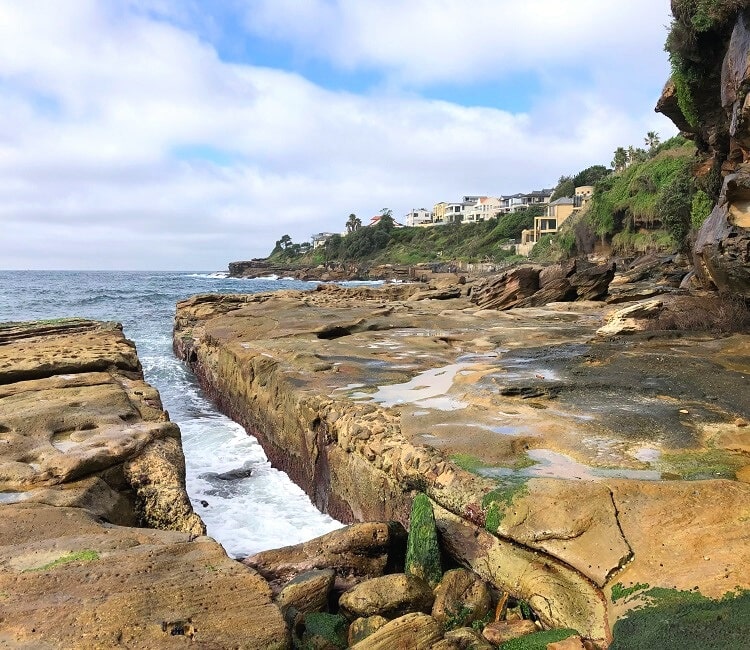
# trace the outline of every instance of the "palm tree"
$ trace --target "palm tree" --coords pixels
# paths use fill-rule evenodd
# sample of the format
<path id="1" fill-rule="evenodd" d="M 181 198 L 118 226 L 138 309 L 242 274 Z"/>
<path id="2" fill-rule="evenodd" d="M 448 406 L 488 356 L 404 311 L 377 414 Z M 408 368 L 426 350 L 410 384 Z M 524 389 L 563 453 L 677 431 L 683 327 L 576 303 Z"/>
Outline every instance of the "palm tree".
<path id="1" fill-rule="evenodd" d="M 346 223 L 346 227 L 347 233 L 351 234 L 360 228 L 361 228 L 361 221 L 354 213 L 350 214 Z"/>
<path id="2" fill-rule="evenodd" d="M 622 147 L 618 147 L 614 153 L 614 158 L 611 164 L 612 167 L 616 172 L 621 171 L 626 168 L 628 161 L 628 152 Z"/>
<path id="3" fill-rule="evenodd" d="M 644 144 L 648 147 L 649 153 L 652 153 L 655 149 L 660 143 L 660 138 L 657 132 L 653 131 L 649 131 L 644 139 Z"/>

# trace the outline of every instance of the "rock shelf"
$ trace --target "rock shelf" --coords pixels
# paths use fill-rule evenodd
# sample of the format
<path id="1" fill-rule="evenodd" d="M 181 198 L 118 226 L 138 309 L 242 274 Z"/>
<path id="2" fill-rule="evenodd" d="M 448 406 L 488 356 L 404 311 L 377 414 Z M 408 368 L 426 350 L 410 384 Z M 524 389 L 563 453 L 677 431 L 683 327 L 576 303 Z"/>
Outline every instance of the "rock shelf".
<path id="1" fill-rule="evenodd" d="M 617 598 L 612 595 L 635 585 L 699 591 L 712 599 L 750 585 L 750 487 L 747 482 L 750 445 L 750 338 L 744 334 L 726 337 L 649 331 L 626 336 L 597 334 L 613 307 L 589 301 L 498 311 L 477 308 L 466 297 L 468 286 L 391 285 L 382 289 L 323 286 L 311 292 L 194 297 L 178 304 L 174 337 L 176 352 L 187 361 L 217 405 L 258 437 L 271 460 L 306 490 L 318 507 L 345 522 L 394 519 L 406 524 L 414 491 L 425 491 L 432 499 L 443 543 L 462 564 L 533 606 L 546 626 L 574 628 L 588 638 L 606 644 L 615 621 L 643 601 L 637 597 Z"/>

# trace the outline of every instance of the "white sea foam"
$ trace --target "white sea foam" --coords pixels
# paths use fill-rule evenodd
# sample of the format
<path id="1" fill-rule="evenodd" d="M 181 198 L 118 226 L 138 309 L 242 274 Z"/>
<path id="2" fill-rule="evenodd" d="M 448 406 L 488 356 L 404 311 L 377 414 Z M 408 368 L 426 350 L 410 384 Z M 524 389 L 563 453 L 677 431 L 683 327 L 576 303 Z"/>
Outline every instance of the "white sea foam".
<path id="1" fill-rule="evenodd" d="M 340 523 L 318 511 L 301 489 L 291 482 L 285 474 L 271 467 L 261 447 L 255 438 L 247 435 L 242 427 L 228 419 L 218 415 L 210 418 L 201 417 L 180 422 L 186 459 L 187 486 L 194 509 L 206 523 L 208 534 L 220 542 L 230 556 L 242 557 L 264 550 L 301 542 L 341 527 Z M 215 475 L 244 467 L 250 467 L 253 473 L 247 478 L 236 480 L 220 480 Z"/>

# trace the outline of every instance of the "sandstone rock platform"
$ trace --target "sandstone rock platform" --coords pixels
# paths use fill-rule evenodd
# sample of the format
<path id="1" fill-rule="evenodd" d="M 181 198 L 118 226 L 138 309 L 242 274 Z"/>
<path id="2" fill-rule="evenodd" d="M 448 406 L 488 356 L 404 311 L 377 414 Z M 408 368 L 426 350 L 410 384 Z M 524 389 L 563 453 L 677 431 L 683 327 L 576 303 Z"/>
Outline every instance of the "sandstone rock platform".
<path id="1" fill-rule="evenodd" d="M 738 334 L 721 338 L 706 334 L 648 331 L 625 336 L 595 334 L 614 307 L 588 301 L 499 311 L 478 308 L 467 299 L 468 285 L 452 289 L 419 285 L 386 285 L 382 290 L 321 286 L 317 291 L 228 296 L 200 295 L 178 304 L 174 344 L 220 407 L 257 435 L 272 462 L 303 487 L 319 507 L 343 521 L 406 519 L 415 489 L 424 491 L 433 499 L 442 541 L 460 563 L 531 604 L 545 625 L 572 627 L 588 638 L 607 643 L 614 622 L 639 603 L 638 598 L 618 599 L 612 595 L 635 584 L 699 592 L 712 598 L 750 585 L 750 485 L 746 482 L 750 439 L 750 336 Z"/>
<path id="2" fill-rule="evenodd" d="M 80 320 L 0 325 L 0 528 L 0 648 L 182 648 L 189 639 L 194 647 L 287 648 L 286 628 L 266 582 L 255 572 L 230 559 L 219 544 L 208 537 L 185 492 L 185 471 L 179 430 L 163 410 L 158 392 L 144 381 L 134 345 L 124 337 L 120 325 Z"/>

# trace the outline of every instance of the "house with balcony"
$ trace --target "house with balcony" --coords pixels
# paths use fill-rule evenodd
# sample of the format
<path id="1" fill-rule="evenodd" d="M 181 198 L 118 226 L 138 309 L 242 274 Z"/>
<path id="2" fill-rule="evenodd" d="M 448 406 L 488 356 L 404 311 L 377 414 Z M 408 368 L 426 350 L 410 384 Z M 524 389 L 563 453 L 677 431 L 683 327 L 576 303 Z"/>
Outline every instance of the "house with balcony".
<path id="1" fill-rule="evenodd" d="M 582 186 L 575 189 L 574 197 L 562 197 L 548 204 L 543 216 L 535 217 L 533 227 L 522 232 L 521 243 L 516 245 L 516 252 L 520 255 L 529 255 L 533 247 L 543 236 L 556 234 L 563 223 L 572 215 L 577 212 L 590 201 L 594 189 L 593 186 Z"/>
<path id="2" fill-rule="evenodd" d="M 440 224 L 459 223 L 463 221 L 465 208 L 467 207 L 466 202 L 458 202 L 452 203 L 444 202 L 436 203 L 433 209 L 433 222 L 436 224 Z"/>
<path id="3" fill-rule="evenodd" d="M 533 205 L 542 205 L 547 204 L 554 190 L 552 189 L 543 189 L 525 193 L 519 193 L 500 197 L 502 204 L 499 212 L 505 214 L 516 212 L 520 210 L 524 210 Z"/>
<path id="4" fill-rule="evenodd" d="M 325 245 L 329 239 L 338 233 L 324 232 L 321 233 L 313 234 L 311 238 L 313 250 Z"/>
<path id="5" fill-rule="evenodd" d="M 487 220 L 496 216 L 501 211 L 502 205 L 501 199 L 494 197 L 479 197 L 475 203 L 465 211 L 464 222 L 470 223 L 474 223 Z"/>

